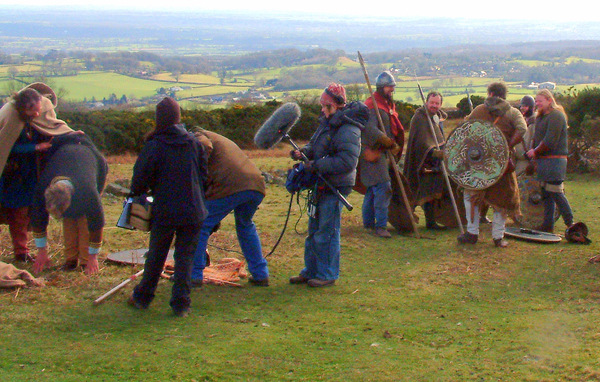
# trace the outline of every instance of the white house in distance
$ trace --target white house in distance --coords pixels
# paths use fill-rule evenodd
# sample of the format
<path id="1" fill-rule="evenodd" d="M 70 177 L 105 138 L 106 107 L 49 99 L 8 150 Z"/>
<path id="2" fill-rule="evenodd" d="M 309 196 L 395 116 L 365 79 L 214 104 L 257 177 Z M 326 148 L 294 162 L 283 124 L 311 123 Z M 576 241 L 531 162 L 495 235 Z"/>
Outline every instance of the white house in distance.
<path id="1" fill-rule="evenodd" d="M 552 82 L 543 82 L 538 85 L 538 89 L 544 89 L 553 90 L 556 88 L 556 84 Z"/>
<path id="2" fill-rule="evenodd" d="M 530 84 L 522 86 L 524 87 L 524 88 L 533 90 L 540 89 L 545 89 L 554 90 L 556 87 L 556 83 L 551 82 L 547 82 L 539 83 L 531 82 Z"/>

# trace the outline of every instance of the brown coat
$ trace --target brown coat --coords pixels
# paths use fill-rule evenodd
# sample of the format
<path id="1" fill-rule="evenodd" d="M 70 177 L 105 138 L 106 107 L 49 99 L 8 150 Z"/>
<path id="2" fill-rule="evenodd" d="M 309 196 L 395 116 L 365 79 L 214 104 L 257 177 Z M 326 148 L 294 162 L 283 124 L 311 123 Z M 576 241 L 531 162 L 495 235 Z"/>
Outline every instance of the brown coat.
<path id="1" fill-rule="evenodd" d="M 57 105 L 57 98 L 53 90 L 43 83 L 33 83 L 25 88 L 32 88 L 43 94 L 41 114 L 30 122 L 33 127 L 41 133 L 45 135 L 52 136 L 65 134 L 73 131 L 66 123 L 56 117 L 55 108 Z M 0 109 L 0 176 L 2 173 L 11 150 L 25 125 L 25 121 L 21 119 L 13 103 L 9 102 Z"/>
<path id="2" fill-rule="evenodd" d="M 407 147 L 404 166 L 404 174 L 408 180 L 412 194 L 416 205 L 422 205 L 423 203 L 442 198 L 444 183 L 443 173 L 441 169 L 437 169 L 435 173 L 431 173 L 430 169 L 425 170 L 429 164 L 431 152 L 439 147 L 443 148 L 445 143 L 445 139 L 440 126 L 441 122 L 447 118 L 447 114 L 441 110 L 434 116 L 432 121 L 434 137 L 428 119 L 428 115 L 424 106 L 417 109 L 411 120 Z"/>
<path id="3" fill-rule="evenodd" d="M 517 135 L 522 135 L 526 132 L 527 126 L 523 116 L 518 109 L 513 107 L 506 101 L 497 97 L 488 97 L 483 105 L 477 106 L 470 115 L 466 117 L 466 121 L 479 120 L 491 122 L 501 130 L 508 142 L 514 141 Z M 491 205 L 495 210 L 504 212 L 511 215 L 520 215 L 520 199 L 517 178 L 513 168 L 508 170 L 502 176 L 497 183 L 486 189 L 480 191 L 470 192 L 479 194 L 487 204 Z"/>
<path id="4" fill-rule="evenodd" d="M 256 166 L 238 146 L 234 142 L 223 136 L 213 132 L 205 130 L 199 130 L 194 133 L 197 138 L 205 149 L 208 155 L 208 175 L 207 186 L 205 195 L 207 200 L 214 200 L 226 197 L 242 191 L 252 190 L 257 191 L 265 195 L 266 189 L 264 179 L 261 172 Z"/>

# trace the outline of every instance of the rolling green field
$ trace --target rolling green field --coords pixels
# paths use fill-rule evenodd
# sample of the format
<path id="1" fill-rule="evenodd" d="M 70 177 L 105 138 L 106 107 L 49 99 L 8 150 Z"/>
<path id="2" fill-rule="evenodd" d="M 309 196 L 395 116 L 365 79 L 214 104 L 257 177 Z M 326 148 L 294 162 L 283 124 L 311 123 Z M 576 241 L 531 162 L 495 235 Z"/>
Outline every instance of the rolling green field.
<path id="1" fill-rule="evenodd" d="M 252 88 L 268 94 L 282 101 L 285 94 L 293 97 L 312 98 L 320 94 L 322 88 L 289 91 L 285 92 L 281 91 L 275 92 L 272 87 L 257 87 L 259 83 L 264 84 L 266 80 L 276 78 L 286 71 L 309 67 L 326 69 L 329 65 L 315 64 L 282 68 L 269 68 L 258 70 L 239 70 L 229 71 L 223 82 L 217 73 L 209 74 L 182 74 L 176 78 L 172 73 L 160 73 L 149 79 L 141 79 L 110 72 L 100 72 L 80 71 L 76 76 L 58 76 L 49 78 L 51 85 L 65 90 L 65 100 L 77 101 L 108 98 L 113 93 L 119 98 L 123 95 L 129 98 L 143 98 L 155 95 L 159 88 L 179 87 L 183 89 L 177 93 L 177 98 L 184 100 L 189 99 L 228 95 L 232 97 L 237 93 L 246 91 Z M 502 79 L 496 78 L 464 77 L 441 77 L 439 78 L 424 78 L 419 80 L 424 92 L 436 90 L 444 94 L 444 107 L 455 107 L 458 102 L 465 97 L 467 88 L 471 95 L 485 96 L 488 83 Z M 420 104 L 421 102 L 416 80 L 408 76 L 398 76 L 394 99 L 411 103 Z M 534 95 L 536 90 L 522 88 L 520 83 L 508 83 L 509 89 L 508 100 L 517 101 L 525 95 Z M 24 84 L 14 84 L 10 78 L 11 66 L 0 64 L 0 89 L 7 89 L 11 86 L 18 88 Z M 33 62 L 14 67 L 20 74 L 38 71 L 41 66 L 41 62 Z M 334 66 L 338 69 L 357 67 L 358 63 L 346 58 L 340 58 Z M 570 88 L 581 89 L 587 86 L 600 86 L 597 84 L 579 84 L 574 86 L 568 85 L 559 85 L 557 91 L 565 91 Z M 518 61 L 522 64 L 533 66 L 545 64 L 540 61 Z M 199 98 L 192 102 L 186 102 L 191 107 L 199 107 L 201 103 Z M 359 86 L 366 90 L 366 85 L 360 82 Z M 571 57 L 566 61 L 575 61 L 577 57 Z M 207 103 L 205 107 L 215 107 Z"/>

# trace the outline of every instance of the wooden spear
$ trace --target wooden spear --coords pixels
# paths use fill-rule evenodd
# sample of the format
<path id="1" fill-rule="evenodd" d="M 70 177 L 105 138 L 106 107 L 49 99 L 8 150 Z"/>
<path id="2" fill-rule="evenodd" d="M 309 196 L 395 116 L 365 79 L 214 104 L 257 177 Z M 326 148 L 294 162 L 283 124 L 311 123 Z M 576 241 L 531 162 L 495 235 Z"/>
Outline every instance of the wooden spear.
<path id="1" fill-rule="evenodd" d="M 136 279 L 138 277 L 143 274 L 144 270 L 140 270 L 140 271 L 133 275 L 116 286 L 97 299 L 92 304 L 97 305 L 101 303 L 107 298 L 112 295 L 132 281 Z"/>
<path id="2" fill-rule="evenodd" d="M 449 178 L 446 166 L 444 160 L 440 160 L 443 173 L 453 207 L 455 214 L 461 233 L 464 234 L 464 229 L 457 206 L 456 202 Z M 426 101 L 425 97 L 420 84 L 417 77 L 415 76 L 423 104 L 423 107 L 426 113 L 427 119 L 430 129 L 430 131 L 435 142 L 437 150 L 440 150 L 440 147 L 432 120 L 432 118 L 427 108 Z"/>
<path id="3" fill-rule="evenodd" d="M 397 163 L 396 163 L 390 150 L 388 149 L 385 153 L 389 165 L 393 170 L 392 172 L 401 192 L 403 201 L 411 222 L 412 227 L 417 238 L 420 238 L 417 226 L 413 216 L 413 210 L 410 204 L 402 181 Z M 363 70 L 368 89 L 372 97 L 374 97 L 371 85 L 364 61 L 359 51 L 357 52 L 359 61 Z M 383 133 L 387 135 L 383 123 L 377 103 L 373 100 L 375 105 L 374 109 L 378 120 L 378 127 Z"/>

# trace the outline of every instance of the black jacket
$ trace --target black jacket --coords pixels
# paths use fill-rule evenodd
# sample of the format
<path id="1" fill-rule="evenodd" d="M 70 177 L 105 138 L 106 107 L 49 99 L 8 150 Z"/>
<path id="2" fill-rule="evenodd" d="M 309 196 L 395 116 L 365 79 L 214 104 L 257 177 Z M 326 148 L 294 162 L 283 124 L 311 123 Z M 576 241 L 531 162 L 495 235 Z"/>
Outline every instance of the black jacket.
<path id="1" fill-rule="evenodd" d="M 204 188 L 207 172 L 207 159 L 201 145 L 192 134 L 186 131 L 184 125 L 173 125 L 167 128 L 157 131 L 146 143 L 135 163 L 131 187 L 131 195 L 138 195 L 149 193 L 154 197 L 152 224 L 165 225 L 192 225 L 201 224 L 208 213 L 205 205 Z"/>
<path id="2" fill-rule="evenodd" d="M 335 187 L 339 189 L 342 194 L 348 194 L 355 184 L 356 172 L 361 145 L 361 131 L 368 119 L 369 114 L 368 109 L 362 102 L 353 102 L 327 119 L 322 116 L 320 120 L 320 126 L 311 138 L 309 143 L 301 149 L 309 159 L 314 161 L 314 167 Z"/>
<path id="3" fill-rule="evenodd" d="M 46 163 L 38 181 L 34 198 L 34 203 L 31 213 L 31 222 L 34 232 L 45 232 L 48 222 L 48 214 L 46 210 L 44 192 L 54 178 L 59 176 L 69 178 L 73 184 L 75 191 L 72 196 L 69 208 L 64 212 L 63 216 L 69 218 L 77 218 L 86 216 L 90 233 L 99 232 L 104 226 L 104 214 L 100 195 L 104 188 L 108 169 L 107 162 L 86 134 L 72 133 L 55 137 L 52 141 L 52 146 L 47 153 L 49 158 Z M 90 238 L 91 242 L 98 240 Z"/>

